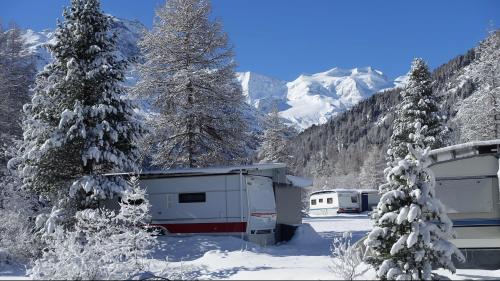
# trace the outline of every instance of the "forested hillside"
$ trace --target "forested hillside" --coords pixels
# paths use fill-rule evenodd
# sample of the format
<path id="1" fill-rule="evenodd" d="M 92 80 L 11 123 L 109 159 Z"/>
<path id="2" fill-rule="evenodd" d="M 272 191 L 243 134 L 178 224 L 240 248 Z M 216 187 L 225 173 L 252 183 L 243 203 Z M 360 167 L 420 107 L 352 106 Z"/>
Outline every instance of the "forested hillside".
<path id="1" fill-rule="evenodd" d="M 379 182 L 383 181 L 382 168 L 384 166 L 386 146 L 392 133 L 393 112 L 394 106 L 400 99 L 399 94 L 401 89 L 395 89 L 380 92 L 356 105 L 349 110 L 332 119 L 328 123 L 318 126 L 311 126 L 289 142 L 293 155 L 286 160 L 293 172 L 299 175 L 314 177 L 316 188 L 346 188 L 363 186 L 364 177 L 369 173 L 360 172 L 372 169 L 377 171 L 375 180 Z M 496 88 L 484 85 L 495 83 L 498 79 L 499 70 L 498 65 L 500 32 L 498 29 L 476 47 L 442 65 L 434 70 L 432 74 L 434 92 L 439 98 L 441 111 L 446 123 L 450 130 L 446 139 L 448 145 L 474 139 L 464 138 L 466 128 L 460 120 L 456 118 L 457 112 L 463 111 L 467 108 L 479 108 L 483 105 L 479 103 L 464 105 L 470 96 L 479 97 L 486 95 L 493 95 L 491 105 L 495 111 L 494 99 Z M 482 130 L 478 128 L 468 128 L 474 136 L 474 130 Z M 479 77 L 491 77 L 489 82 Z M 485 139 L 480 134 L 476 134 L 478 139 Z M 375 154 L 375 159 L 366 155 Z"/>

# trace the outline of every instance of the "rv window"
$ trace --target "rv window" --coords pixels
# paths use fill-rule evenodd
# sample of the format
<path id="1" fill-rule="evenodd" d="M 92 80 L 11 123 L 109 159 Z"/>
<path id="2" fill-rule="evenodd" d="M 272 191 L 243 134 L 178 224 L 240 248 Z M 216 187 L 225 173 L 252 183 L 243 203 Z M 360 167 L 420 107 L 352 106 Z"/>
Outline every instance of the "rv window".
<path id="1" fill-rule="evenodd" d="M 179 196 L 179 203 L 189 203 L 206 202 L 206 193 L 180 193 Z"/>
<path id="2" fill-rule="evenodd" d="M 316 199 L 312 199 L 311 201 L 311 205 L 316 205 Z"/>
<path id="3" fill-rule="evenodd" d="M 353 203 L 357 203 L 358 202 L 358 198 L 357 195 L 351 195 L 351 202 Z"/>
<path id="4" fill-rule="evenodd" d="M 327 198 L 327 204 L 333 204 L 333 198 Z"/>
<path id="5" fill-rule="evenodd" d="M 321 203 L 323 202 L 323 199 L 320 199 L 318 200 L 320 204 Z"/>

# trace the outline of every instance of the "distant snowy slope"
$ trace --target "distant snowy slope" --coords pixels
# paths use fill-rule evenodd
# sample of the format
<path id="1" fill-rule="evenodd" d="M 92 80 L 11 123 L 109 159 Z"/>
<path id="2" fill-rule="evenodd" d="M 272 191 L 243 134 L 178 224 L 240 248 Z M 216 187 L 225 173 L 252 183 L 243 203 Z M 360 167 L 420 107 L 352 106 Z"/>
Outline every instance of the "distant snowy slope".
<path id="1" fill-rule="evenodd" d="M 322 124 L 328 121 L 329 118 L 348 109 L 362 100 L 369 97 L 378 91 L 385 88 L 393 87 L 394 83 L 387 78 L 383 73 L 370 67 L 365 67 L 361 68 L 347 69 L 334 68 L 325 72 L 309 75 L 302 75 L 292 82 L 287 83 L 288 91 L 287 97 L 290 108 L 281 113 L 282 116 L 296 124 L 300 129 L 304 129 L 314 124 Z"/>
<path id="2" fill-rule="evenodd" d="M 28 29 L 22 36 L 25 41 L 30 52 L 36 56 L 37 60 L 37 69 L 39 70 L 43 69 L 44 66 L 50 62 L 51 56 L 47 50 L 44 46 L 46 44 L 50 44 L 52 41 L 53 43 L 54 33 L 52 30 L 45 30 L 38 32 Z"/>
<path id="3" fill-rule="evenodd" d="M 264 112 L 269 112 L 275 105 L 280 110 L 286 109 L 287 105 L 286 106 L 287 89 L 286 82 L 270 77 L 252 72 L 239 72 L 237 75 L 237 79 L 240 83 L 242 87 L 242 90 L 248 104 Z"/>
<path id="4" fill-rule="evenodd" d="M 408 82 L 409 78 L 409 74 L 404 74 L 406 75 L 402 75 L 394 79 L 394 83 L 395 87 L 399 88 L 403 88 Z"/>

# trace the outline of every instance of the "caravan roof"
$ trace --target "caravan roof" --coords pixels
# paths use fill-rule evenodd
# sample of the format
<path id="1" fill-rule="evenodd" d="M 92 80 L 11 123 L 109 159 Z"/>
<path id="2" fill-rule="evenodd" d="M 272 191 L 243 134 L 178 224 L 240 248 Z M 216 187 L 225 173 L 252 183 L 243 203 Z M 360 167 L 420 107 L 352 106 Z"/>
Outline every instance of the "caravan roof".
<path id="1" fill-rule="evenodd" d="M 286 165 L 282 163 L 272 163 L 268 164 L 255 164 L 251 165 L 231 166 L 212 167 L 200 168 L 189 168 L 171 169 L 163 170 L 149 171 L 141 173 L 143 175 L 151 175 L 184 174 L 225 174 L 234 172 L 245 171 L 269 170 L 273 169 L 286 168 Z"/>
<path id="2" fill-rule="evenodd" d="M 445 153 L 464 151 L 469 151 L 475 154 L 496 153 L 500 153 L 498 149 L 500 146 L 500 138 L 495 140 L 483 141 L 477 141 L 460 144 L 450 146 L 436 149 L 430 151 L 429 155 L 437 155 Z"/>
<path id="3" fill-rule="evenodd" d="M 249 173 L 254 174 L 256 173 L 268 176 L 272 176 L 274 182 L 290 185 L 297 187 L 304 188 L 312 186 L 313 184 L 312 180 L 305 178 L 298 177 L 290 175 L 286 175 L 286 164 L 282 163 L 265 163 L 261 164 L 246 165 L 232 166 L 211 167 L 201 168 L 189 168 L 171 169 L 141 172 L 140 174 L 141 178 L 160 178 L 165 177 L 188 176 L 217 175 L 242 173 L 247 174 Z M 112 173 L 106 175 L 129 175 L 133 173 Z"/>
<path id="4" fill-rule="evenodd" d="M 327 190 L 317 191 L 310 194 L 313 195 L 314 195 L 326 193 L 358 193 L 358 190 L 352 189 L 333 189 L 329 190 Z"/>
<path id="5" fill-rule="evenodd" d="M 286 164 L 280 163 L 271 163 L 267 164 L 255 164 L 251 165 L 231 166 L 210 167 L 198 168 L 186 168 L 170 169 L 160 170 L 146 171 L 139 173 L 143 176 L 166 175 L 177 175 L 212 174 L 225 174 L 243 171 L 271 170 L 273 169 L 286 168 Z M 127 172 L 122 173 L 111 173 L 106 175 L 127 175 L 133 173 Z"/>

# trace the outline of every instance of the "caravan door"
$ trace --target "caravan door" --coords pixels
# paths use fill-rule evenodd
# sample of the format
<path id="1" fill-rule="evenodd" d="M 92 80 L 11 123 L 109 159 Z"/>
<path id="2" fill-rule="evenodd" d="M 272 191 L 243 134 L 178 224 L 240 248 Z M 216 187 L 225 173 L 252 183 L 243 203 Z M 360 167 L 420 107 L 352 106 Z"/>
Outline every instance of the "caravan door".
<path id="1" fill-rule="evenodd" d="M 247 230 L 248 240 L 263 245 L 275 244 L 275 233 L 277 213 L 276 210 L 275 199 L 272 179 L 267 177 L 247 175 L 246 177 L 246 184 L 248 203 L 249 216 Z"/>

